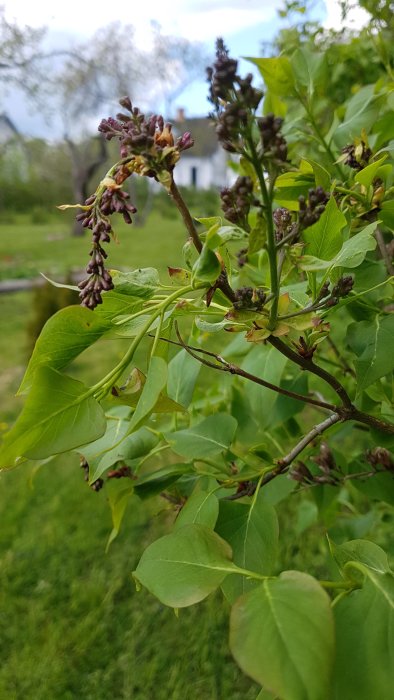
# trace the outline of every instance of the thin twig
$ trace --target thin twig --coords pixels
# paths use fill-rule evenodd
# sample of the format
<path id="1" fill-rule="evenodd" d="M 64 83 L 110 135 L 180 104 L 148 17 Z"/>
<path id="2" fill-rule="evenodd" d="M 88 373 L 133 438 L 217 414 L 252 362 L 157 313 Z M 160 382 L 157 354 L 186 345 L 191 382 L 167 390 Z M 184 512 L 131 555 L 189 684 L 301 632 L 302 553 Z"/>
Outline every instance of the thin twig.
<path id="1" fill-rule="evenodd" d="M 355 372 L 341 355 L 337 347 L 334 342 L 329 335 L 327 338 L 328 343 L 336 356 L 345 372 L 348 373 L 355 378 L 356 378 L 356 374 Z"/>
<path id="2" fill-rule="evenodd" d="M 180 345 L 195 359 L 206 366 L 221 371 L 228 372 L 231 374 L 239 376 L 278 393 L 302 402 L 310 404 L 317 407 L 336 412 L 339 408 L 333 404 L 311 398 L 285 389 L 279 386 L 273 384 L 252 374 L 233 364 L 228 362 L 221 356 L 212 352 L 190 346 L 185 343 L 180 334 L 177 323 L 175 323 L 175 328 Z M 204 354 L 215 359 L 218 364 L 216 364 L 198 356 L 196 353 Z"/>
<path id="3" fill-rule="evenodd" d="M 333 414 L 312 428 L 297 444 L 286 456 L 277 461 L 277 466 L 263 477 L 261 484 L 262 486 L 268 483 L 279 475 L 284 473 L 297 456 L 318 436 L 320 435 L 336 423 L 344 419 L 339 414 Z"/>
<path id="4" fill-rule="evenodd" d="M 279 241 L 276 244 L 276 248 L 278 249 L 282 248 L 285 244 L 289 243 L 292 239 L 297 237 L 299 235 L 300 231 L 298 225 L 297 228 L 296 228 Z"/>

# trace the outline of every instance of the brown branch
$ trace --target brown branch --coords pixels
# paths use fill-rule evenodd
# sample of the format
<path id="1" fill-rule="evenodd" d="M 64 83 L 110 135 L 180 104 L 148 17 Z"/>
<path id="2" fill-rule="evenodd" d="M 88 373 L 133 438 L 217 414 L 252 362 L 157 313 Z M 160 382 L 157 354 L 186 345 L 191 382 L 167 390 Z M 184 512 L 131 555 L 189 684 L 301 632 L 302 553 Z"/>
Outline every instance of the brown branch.
<path id="1" fill-rule="evenodd" d="M 205 366 L 239 376 L 278 393 L 299 401 L 310 404 L 317 407 L 336 412 L 338 407 L 332 404 L 305 396 L 285 389 L 279 386 L 273 384 L 252 374 L 233 364 L 228 362 L 218 354 L 188 345 L 184 342 L 180 334 L 177 323 L 175 327 L 179 343 L 191 356 Z M 196 353 L 204 354 L 213 358 L 220 364 L 216 364 L 198 356 Z M 174 344 L 178 344 L 173 341 L 168 341 Z"/>
<path id="2" fill-rule="evenodd" d="M 264 476 L 261 482 L 261 486 L 265 485 L 281 474 L 283 474 L 298 455 L 317 437 L 330 428 L 334 424 L 343 420 L 341 416 L 337 414 L 333 414 L 320 423 L 313 427 L 284 458 L 279 459 L 275 468 Z"/>
<path id="3" fill-rule="evenodd" d="M 388 422 L 376 417 L 370 415 L 359 410 L 353 406 L 349 414 L 348 419 L 354 420 L 362 423 L 381 432 L 383 432 L 394 435 L 394 424 Z"/>
<path id="4" fill-rule="evenodd" d="M 312 361 L 301 356 L 290 348 L 280 339 L 271 335 L 267 340 L 280 352 L 302 368 L 309 371 L 327 382 L 334 390 L 340 398 L 342 403 L 345 408 L 351 410 L 354 408 L 350 398 L 342 384 L 334 377 L 325 370 Z"/>
<path id="5" fill-rule="evenodd" d="M 381 229 L 378 226 L 375 230 L 375 235 L 382 258 L 384 261 L 387 271 L 389 275 L 394 275 L 394 268 L 391 257 L 389 253 L 388 249 L 385 243 Z"/>
<path id="6" fill-rule="evenodd" d="M 203 247 L 189 210 L 183 199 L 171 174 L 171 182 L 169 190 L 169 194 L 177 207 L 182 217 L 190 237 L 198 253 L 201 253 Z"/>
<path id="7" fill-rule="evenodd" d="M 203 246 L 189 210 L 181 195 L 175 182 L 171 175 L 171 182 L 169 190 L 169 194 L 180 212 L 189 235 L 198 253 L 201 253 Z M 233 303 L 236 299 L 235 294 L 228 281 L 227 274 L 224 269 L 219 276 L 214 286 L 215 289 L 220 289 L 227 298 Z"/>

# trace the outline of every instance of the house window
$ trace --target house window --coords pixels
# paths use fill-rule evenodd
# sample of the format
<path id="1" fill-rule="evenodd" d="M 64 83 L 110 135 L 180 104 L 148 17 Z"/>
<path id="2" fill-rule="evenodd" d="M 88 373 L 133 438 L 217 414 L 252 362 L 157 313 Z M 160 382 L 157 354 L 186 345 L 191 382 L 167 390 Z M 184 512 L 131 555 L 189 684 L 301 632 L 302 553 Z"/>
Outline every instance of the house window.
<path id="1" fill-rule="evenodd" d="M 192 166 L 191 169 L 191 185 L 194 187 L 198 186 L 197 185 L 197 168 L 196 166 Z"/>

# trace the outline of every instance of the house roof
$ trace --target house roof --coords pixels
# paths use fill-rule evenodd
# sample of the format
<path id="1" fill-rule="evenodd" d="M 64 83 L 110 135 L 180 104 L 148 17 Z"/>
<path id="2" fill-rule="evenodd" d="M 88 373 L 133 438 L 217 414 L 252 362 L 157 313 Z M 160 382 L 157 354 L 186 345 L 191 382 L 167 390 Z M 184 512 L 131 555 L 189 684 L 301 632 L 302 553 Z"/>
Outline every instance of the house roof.
<path id="1" fill-rule="evenodd" d="M 172 120 L 174 131 L 174 135 L 178 136 L 186 132 L 190 132 L 194 141 L 194 147 L 185 151 L 181 157 L 211 157 L 218 149 L 218 142 L 215 130 L 215 126 L 211 119 L 203 117 L 197 118 L 184 118 L 180 120 L 176 119 Z"/>

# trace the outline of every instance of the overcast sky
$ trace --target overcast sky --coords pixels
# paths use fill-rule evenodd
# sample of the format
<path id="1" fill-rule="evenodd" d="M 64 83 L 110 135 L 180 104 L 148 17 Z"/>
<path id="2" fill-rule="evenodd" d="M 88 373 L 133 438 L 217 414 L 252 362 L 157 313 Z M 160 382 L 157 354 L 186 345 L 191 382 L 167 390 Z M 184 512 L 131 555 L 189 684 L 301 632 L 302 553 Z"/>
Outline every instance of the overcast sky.
<path id="1" fill-rule="evenodd" d="M 47 26 L 49 44 L 63 45 L 91 37 L 97 29 L 115 21 L 133 25 L 136 31 L 135 40 L 146 49 L 149 44 L 152 22 L 160 24 L 163 34 L 177 35 L 193 40 L 203 41 L 209 49 L 213 49 L 214 39 L 222 35 L 234 56 L 258 55 L 263 41 L 270 41 L 280 27 L 276 10 L 283 5 L 283 0 L 118 0 L 112 2 L 105 0 L 92 2 L 83 0 L 2 0 L 8 19 L 15 19 L 18 23 L 35 27 Z M 28 114 L 21 98 L 4 99 L 2 92 L 0 110 L 12 111 L 14 120 L 19 129 L 32 135 L 42 135 L 43 125 L 37 114 Z M 179 106 L 185 106 L 190 114 L 203 113 L 209 108 L 203 97 L 207 89 L 202 81 L 188 88 L 178 99 Z M 340 27 L 339 0 L 315 0 L 315 15 L 328 26 Z M 355 19 L 357 25 L 364 19 L 358 12 Z"/>

